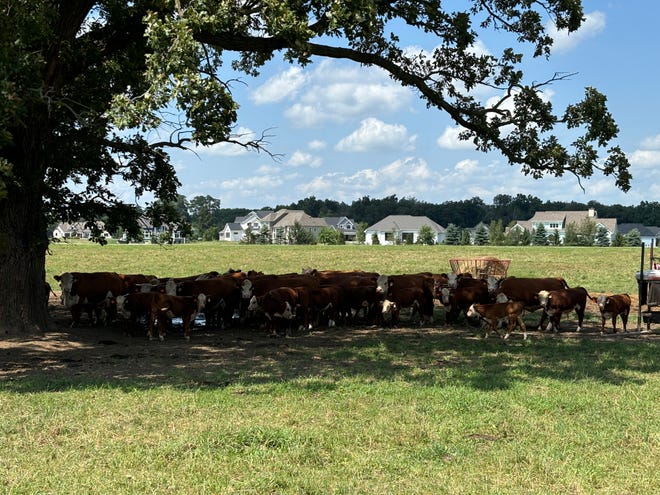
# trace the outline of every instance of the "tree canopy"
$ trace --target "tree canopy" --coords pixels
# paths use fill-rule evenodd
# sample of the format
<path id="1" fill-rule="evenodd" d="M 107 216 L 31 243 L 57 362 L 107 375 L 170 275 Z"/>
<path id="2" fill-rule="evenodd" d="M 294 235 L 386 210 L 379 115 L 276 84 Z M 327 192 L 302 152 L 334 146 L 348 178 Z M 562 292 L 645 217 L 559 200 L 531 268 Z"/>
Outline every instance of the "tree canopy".
<path id="1" fill-rule="evenodd" d="M 565 77 L 555 74 L 542 81 L 526 81 L 521 67 L 525 45 L 538 57 L 549 57 L 553 42 L 545 28 L 547 20 L 569 33 L 578 29 L 584 19 L 581 1 L 466 0 L 447 9 L 440 0 L 380 2 L 221 0 L 5 0 L 0 3 L 0 257 L 0 273 L 11 295 L 0 303 L 2 330 L 11 333 L 46 328 L 48 317 L 42 287 L 45 279 L 46 225 L 54 219 L 105 219 L 107 226 L 135 229 L 138 209 L 114 187 L 118 182 L 130 185 L 137 199 L 149 191 L 161 202 L 175 202 L 179 182 L 167 152 L 171 149 L 229 141 L 268 153 L 267 132 L 247 143 L 235 134 L 240 108 L 232 93 L 234 72 L 225 71 L 231 55 L 232 70 L 255 76 L 275 56 L 305 66 L 320 57 L 339 58 L 383 69 L 402 85 L 412 88 L 432 108 L 447 113 L 463 130 L 461 136 L 483 151 L 499 150 L 511 164 L 520 165 L 523 173 L 532 177 L 572 174 L 579 180 L 600 170 L 625 192 L 630 185 L 629 163 L 615 141 L 619 130 L 606 105 L 606 96 L 589 86 L 580 100 L 556 111 L 540 92 Z M 507 38 L 501 54 L 484 54 L 473 48 L 483 31 L 495 31 Z M 434 40 L 434 50 L 412 52 L 405 37 L 406 30 L 416 30 Z M 499 90 L 500 97 L 493 105 L 480 101 L 475 90 L 484 86 Z M 558 139 L 567 129 L 575 137 L 569 144 Z"/>

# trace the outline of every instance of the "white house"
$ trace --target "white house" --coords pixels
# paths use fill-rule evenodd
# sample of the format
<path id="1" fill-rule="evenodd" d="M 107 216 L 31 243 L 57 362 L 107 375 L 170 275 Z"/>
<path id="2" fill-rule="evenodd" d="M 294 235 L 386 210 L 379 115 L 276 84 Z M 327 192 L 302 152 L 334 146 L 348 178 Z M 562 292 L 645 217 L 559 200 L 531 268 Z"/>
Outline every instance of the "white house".
<path id="1" fill-rule="evenodd" d="M 70 222 L 62 222 L 56 226 L 52 233 L 52 237 L 59 240 L 70 239 L 89 239 L 91 236 L 91 229 L 86 227 L 86 221 L 82 220 L 81 221 L 69 223 Z M 111 238 L 111 234 L 106 231 L 104 222 L 97 220 L 96 225 L 102 232 L 103 237 L 107 238 Z"/>
<path id="2" fill-rule="evenodd" d="M 238 242 L 243 241 L 248 231 L 254 234 L 259 234 L 262 230 L 263 226 L 267 225 L 262 219 L 273 211 L 265 210 L 259 211 L 250 211 L 246 216 L 237 216 L 234 221 L 226 224 L 219 234 L 219 240 L 222 241 Z"/>
<path id="3" fill-rule="evenodd" d="M 378 239 L 379 243 L 382 245 L 403 243 L 410 244 L 416 243 L 418 239 L 420 229 L 424 226 L 429 226 L 434 234 L 434 242 L 437 244 L 444 242 L 446 232 L 444 228 L 432 220 L 425 216 L 397 215 L 391 215 L 365 229 L 365 244 L 373 244 L 374 234 Z"/>
<path id="4" fill-rule="evenodd" d="M 607 230 L 610 243 L 613 239 L 617 231 L 617 218 L 598 218 L 596 210 L 592 208 L 586 211 L 543 211 L 535 212 L 534 216 L 530 219 L 525 221 L 517 221 L 510 229 L 526 230 L 532 232 L 542 225 L 549 236 L 556 230 L 562 242 L 564 241 L 567 226 L 572 224 L 577 228 L 584 220 L 594 220 L 596 228 L 603 227 Z"/>

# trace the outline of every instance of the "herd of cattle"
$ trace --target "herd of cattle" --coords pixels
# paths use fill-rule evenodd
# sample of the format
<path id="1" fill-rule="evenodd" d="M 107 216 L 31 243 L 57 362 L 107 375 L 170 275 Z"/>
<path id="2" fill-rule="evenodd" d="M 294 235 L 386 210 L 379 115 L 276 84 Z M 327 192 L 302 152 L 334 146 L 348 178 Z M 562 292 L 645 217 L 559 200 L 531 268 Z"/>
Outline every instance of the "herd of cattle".
<path id="1" fill-rule="evenodd" d="M 485 323 L 486 336 L 502 325 L 506 327 L 504 339 L 517 327 L 527 339 L 523 313 L 542 309 L 540 329 L 548 318 L 547 329 L 558 333 L 562 314 L 575 310 L 578 321 L 577 332 L 581 329 L 588 298 L 597 303 L 601 316 L 601 332 L 604 331 L 606 319 L 611 317 L 613 332 L 619 315 L 625 332 L 631 305 L 631 298 L 626 294 L 592 296 L 582 287 L 569 288 L 563 277 L 529 278 L 514 277 L 479 279 L 466 274 L 438 274 L 426 273 L 391 275 L 360 271 L 306 270 L 301 273 L 275 274 L 230 270 L 224 274 L 213 272 L 178 278 L 160 278 L 150 275 L 107 272 L 67 272 L 54 277 L 60 283 L 62 304 L 71 311 L 74 326 L 85 312 L 93 323 L 121 321 L 129 333 L 144 326 L 151 340 L 156 328 L 161 341 L 174 318 L 181 318 L 184 334 L 188 340 L 197 315 L 203 313 L 206 327 L 222 328 L 239 325 L 265 327 L 274 335 L 297 329 L 310 329 L 321 326 L 368 324 L 373 325 L 397 325 L 401 310 L 409 309 L 411 319 L 418 317 L 420 324 L 433 324 L 436 305 L 444 306 L 446 323 L 454 324 L 463 316 L 469 321 Z"/>

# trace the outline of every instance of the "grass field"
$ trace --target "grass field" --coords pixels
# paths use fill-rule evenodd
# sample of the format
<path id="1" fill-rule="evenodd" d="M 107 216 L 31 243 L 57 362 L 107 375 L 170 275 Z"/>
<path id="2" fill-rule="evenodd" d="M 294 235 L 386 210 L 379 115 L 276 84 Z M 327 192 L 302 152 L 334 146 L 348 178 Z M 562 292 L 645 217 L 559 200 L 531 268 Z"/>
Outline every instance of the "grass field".
<path id="1" fill-rule="evenodd" d="M 525 342 L 518 336 L 506 342 L 476 336 L 471 328 L 435 326 L 427 328 L 377 329 L 328 329 L 287 339 L 270 339 L 262 335 L 219 331 L 195 334 L 189 343 L 177 338 L 158 343 L 120 337 L 116 329 L 83 329 L 75 333 L 62 328 L 52 336 L 26 343 L 3 342 L 0 354 L 0 492 L 10 494 L 145 494 L 384 494 L 651 494 L 660 492 L 660 413 L 657 406 L 660 395 L 660 340 L 635 335 L 625 338 L 600 337 L 594 330 L 580 337 L 572 332 L 555 336 L 535 333 Z M 173 276 L 230 268 L 254 269 L 276 273 L 299 271 L 303 267 L 374 270 L 382 273 L 449 272 L 449 258 L 488 256 L 511 259 L 509 276 L 564 276 L 571 286 L 583 285 L 591 293 L 636 292 L 635 271 L 639 270 L 640 251 L 632 248 L 487 248 L 436 246 L 310 246 L 233 246 L 206 243 L 172 247 L 130 246 L 54 245 L 47 261 L 48 276 L 65 271 L 111 270 Z M 54 351 L 42 352 L 47 339 Z"/>

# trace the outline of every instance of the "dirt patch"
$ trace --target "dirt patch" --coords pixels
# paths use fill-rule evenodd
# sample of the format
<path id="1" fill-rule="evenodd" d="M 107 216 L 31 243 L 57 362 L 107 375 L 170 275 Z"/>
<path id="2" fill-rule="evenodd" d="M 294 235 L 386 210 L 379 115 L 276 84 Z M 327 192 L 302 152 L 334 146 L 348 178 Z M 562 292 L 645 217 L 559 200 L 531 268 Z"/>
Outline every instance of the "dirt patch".
<path id="1" fill-rule="evenodd" d="M 144 335 L 128 336 L 120 322 L 108 327 L 82 326 L 70 328 L 71 318 L 69 313 L 54 297 L 49 307 L 56 329 L 38 337 L 0 339 L 0 380 L 16 380 L 39 376 L 42 380 L 45 375 L 52 381 L 66 383 L 77 378 L 102 383 L 109 381 L 131 384 L 142 381 L 146 383 L 170 383 L 179 371 L 184 380 L 193 380 L 192 386 L 221 386 L 228 383 L 236 370 L 252 369 L 256 375 L 262 370 L 272 376 L 275 370 L 283 375 L 289 373 L 292 366 L 297 366 L 296 374 L 300 374 L 343 364 L 328 362 L 321 357 L 331 350 L 390 337 L 410 340 L 428 338 L 482 339 L 479 330 L 463 324 L 448 326 L 441 323 L 432 327 L 404 326 L 397 328 L 363 327 L 337 327 L 317 330 L 288 338 L 268 336 L 264 330 L 247 328 L 218 330 L 195 327 L 190 341 L 185 340 L 181 331 L 174 329 L 163 342 L 148 340 Z M 569 331 L 556 334 L 534 331 L 530 332 L 530 339 L 596 339 L 609 342 L 626 341 L 660 341 L 660 334 L 657 324 L 649 331 L 600 335 L 600 321 L 591 320 L 580 333 Z M 574 328 L 573 320 L 567 319 L 565 327 Z M 636 316 L 628 328 L 636 330 Z M 518 342 L 522 337 L 517 333 L 510 338 Z"/>

